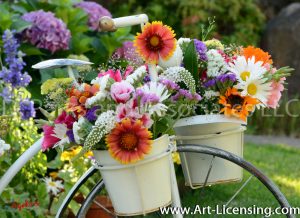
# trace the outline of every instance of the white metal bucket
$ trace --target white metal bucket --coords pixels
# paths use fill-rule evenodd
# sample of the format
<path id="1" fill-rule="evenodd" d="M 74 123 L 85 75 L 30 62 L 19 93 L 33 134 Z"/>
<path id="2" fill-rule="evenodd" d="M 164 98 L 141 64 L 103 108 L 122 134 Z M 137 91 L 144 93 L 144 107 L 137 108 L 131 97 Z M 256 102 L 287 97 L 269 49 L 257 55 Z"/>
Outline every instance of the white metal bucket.
<path id="1" fill-rule="evenodd" d="M 125 165 L 121 164 L 111 157 L 108 151 L 93 151 L 99 166 L 98 166 L 105 184 L 105 186 L 111 199 L 116 214 L 120 216 L 125 216 L 140 215 L 159 210 L 160 207 L 168 206 L 172 201 L 171 178 L 170 159 L 171 161 L 171 152 L 169 148 L 169 135 L 165 135 L 153 141 L 151 153 L 145 156 L 144 160 L 138 162 L 133 164 L 129 164 Z"/>
<path id="2" fill-rule="evenodd" d="M 232 153 L 242 157 L 243 155 L 243 146 L 244 138 L 243 140 L 246 122 L 235 118 L 229 118 L 222 115 L 200 115 L 187 118 L 181 119 L 174 125 L 177 141 L 177 143 L 184 144 L 194 144 L 205 145 L 221 149 Z M 185 152 L 180 154 L 186 185 L 187 185 L 193 188 L 200 188 L 205 182 L 211 163 L 213 157 L 210 155 L 195 153 L 189 153 Z M 216 157 L 213 161 L 213 163 L 209 177 L 207 181 L 207 185 L 211 185 L 224 183 L 241 181 L 243 176 L 242 168 L 228 161 Z"/>

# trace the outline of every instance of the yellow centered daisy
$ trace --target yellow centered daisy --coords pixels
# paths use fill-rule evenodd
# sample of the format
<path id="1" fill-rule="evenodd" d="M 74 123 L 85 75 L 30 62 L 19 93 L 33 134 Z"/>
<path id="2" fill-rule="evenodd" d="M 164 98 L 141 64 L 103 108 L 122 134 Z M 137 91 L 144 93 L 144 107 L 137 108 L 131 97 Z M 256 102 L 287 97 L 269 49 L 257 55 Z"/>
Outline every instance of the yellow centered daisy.
<path id="1" fill-rule="evenodd" d="M 51 182 L 48 183 L 49 186 L 56 187 L 56 183 L 51 181 Z"/>
<path id="2" fill-rule="evenodd" d="M 253 83 L 250 83 L 247 88 L 247 92 L 251 95 L 253 96 L 254 95 L 257 93 L 257 85 Z"/>
<path id="3" fill-rule="evenodd" d="M 241 73 L 240 76 L 243 81 L 246 81 L 248 77 L 249 79 L 250 75 L 250 72 L 249 71 L 245 71 Z"/>

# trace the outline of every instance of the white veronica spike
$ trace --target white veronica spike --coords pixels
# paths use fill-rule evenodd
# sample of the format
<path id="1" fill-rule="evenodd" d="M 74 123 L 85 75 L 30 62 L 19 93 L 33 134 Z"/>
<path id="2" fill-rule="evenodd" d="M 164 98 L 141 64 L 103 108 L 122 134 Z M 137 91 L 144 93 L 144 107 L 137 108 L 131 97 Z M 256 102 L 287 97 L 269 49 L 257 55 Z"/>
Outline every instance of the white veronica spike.
<path id="1" fill-rule="evenodd" d="M 73 59 L 50 59 L 52 60 L 48 60 L 40 62 L 32 66 L 32 68 L 37 69 L 45 69 L 58 68 L 66 66 L 73 66 L 90 65 L 94 63 L 86 61 L 85 61 Z"/>

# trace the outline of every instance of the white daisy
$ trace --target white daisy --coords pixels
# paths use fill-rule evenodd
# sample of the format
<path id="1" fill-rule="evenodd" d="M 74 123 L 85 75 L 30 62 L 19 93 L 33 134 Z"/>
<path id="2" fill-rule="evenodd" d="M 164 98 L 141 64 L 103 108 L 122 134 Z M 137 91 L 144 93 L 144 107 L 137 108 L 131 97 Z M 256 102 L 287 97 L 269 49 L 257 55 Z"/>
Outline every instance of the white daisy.
<path id="1" fill-rule="evenodd" d="M 149 105 L 146 105 L 146 111 L 147 109 L 150 115 L 151 115 L 155 113 L 159 116 L 162 116 L 165 111 L 167 110 L 167 106 L 162 103 L 165 100 L 170 96 L 166 87 L 166 86 L 160 83 L 155 82 L 151 82 L 147 84 L 140 88 L 144 94 L 155 94 L 158 98 L 159 99 L 157 103 Z"/>
<path id="2" fill-rule="evenodd" d="M 43 180 L 46 184 L 47 191 L 50 195 L 51 192 L 54 196 L 56 196 L 61 192 L 64 187 L 61 180 L 54 181 L 51 177 L 47 177 L 43 178 Z"/>
<path id="3" fill-rule="evenodd" d="M 255 63 L 255 59 L 254 55 L 250 60 L 250 57 L 247 61 L 246 58 L 243 56 L 238 56 L 234 63 L 229 63 L 230 67 L 229 66 L 229 70 L 235 74 L 237 78 L 240 82 L 245 81 L 248 79 L 253 79 L 262 78 L 264 73 L 267 71 L 266 68 L 263 67 L 263 62 L 260 61 L 256 62 Z"/>
<path id="4" fill-rule="evenodd" d="M 269 83 L 265 83 L 267 79 L 263 78 L 253 78 L 255 79 L 250 78 L 245 81 L 241 82 L 236 85 L 236 88 L 242 90 L 241 93 L 242 96 L 247 96 L 247 95 L 257 99 L 263 104 L 267 104 L 266 103 L 270 94 L 270 90 L 272 89 L 270 81 Z"/>

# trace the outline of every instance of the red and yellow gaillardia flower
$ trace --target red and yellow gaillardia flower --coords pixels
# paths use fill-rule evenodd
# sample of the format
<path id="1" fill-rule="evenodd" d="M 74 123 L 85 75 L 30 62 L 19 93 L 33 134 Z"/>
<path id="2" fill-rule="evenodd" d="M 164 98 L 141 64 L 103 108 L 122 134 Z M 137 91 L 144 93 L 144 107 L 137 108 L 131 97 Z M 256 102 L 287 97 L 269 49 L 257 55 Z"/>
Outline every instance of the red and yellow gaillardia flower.
<path id="1" fill-rule="evenodd" d="M 173 54 L 176 48 L 176 43 L 175 34 L 173 30 L 169 26 L 165 25 L 161 22 L 155 20 L 154 22 L 146 24 L 143 28 L 142 32 L 137 34 L 135 38 L 134 45 L 136 47 L 137 51 L 143 58 L 146 62 L 156 64 L 157 64 L 160 57 L 164 60 L 168 60 Z"/>
<path id="2" fill-rule="evenodd" d="M 77 117 L 83 116 L 85 115 L 87 110 L 85 106 L 86 100 L 91 97 L 95 95 L 99 90 L 99 85 L 97 84 L 92 85 L 92 86 L 87 84 L 83 84 L 83 91 L 81 91 L 77 89 L 74 87 L 69 91 L 67 91 L 67 95 L 70 97 L 66 106 L 67 107 L 66 111 L 69 112 L 74 112 Z"/>
<path id="3" fill-rule="evenodd" d="M 245 121 L 250 112 L 251 112 L 255 109 L 255 105 L 259 103 L 260 102 L 256 99 L 249 96 L 241 96 L 237 89 L 235 88 L 228 88 L 224 95 L 220 96 L 219 103 L 225 107 L 223 108 L 222 108 L 220 112 L 225 114 L 225 116 L 233 116 L 241 119 Z"/>
<path id="4" fill-rule="evenodd" d="M 134 121 L 129 118 L 124 118 L 120 123 L 116 124 L 116 126 L 111 132 L 111 133 L 106 136 L 106 143 L 109 151 L 113 158 L 114 158 L 123 164 L 133 163 L 139 160 L 143 159 L 144 155 L 149 153 L 152 147 L 152 133 L 148 129 L 144 127 L 142 121 L 138 120 Z"/>
<path id="5" fill-rule="evenodd" d="M 255 59 L 255 62 L 262 61 L 263 63 L 263 65 L 268 64 L 272 64 L 273 62 L 271 58 L 271 54 L 270 56 L 269 53 L 262 50 L 263 49 L 252 47 L 254 46 L 249 46 L 245 48 L 243 48 L 242 53 L 243 55 L 246 59 L 247 61 L 250 57 L 250 60 L 254 55 Z"/>

